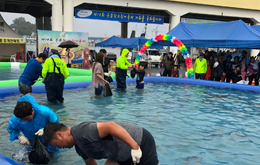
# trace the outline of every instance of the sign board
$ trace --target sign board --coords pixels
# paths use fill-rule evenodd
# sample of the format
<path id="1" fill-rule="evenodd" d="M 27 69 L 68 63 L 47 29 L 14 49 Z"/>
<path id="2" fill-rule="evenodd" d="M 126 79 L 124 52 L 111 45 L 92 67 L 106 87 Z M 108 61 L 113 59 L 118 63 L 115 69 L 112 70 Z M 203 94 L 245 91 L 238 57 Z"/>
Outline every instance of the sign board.
<path id="1" fill-rule="evenodd" d="M 59 48 L 58 46 L 61 42 L 70 40 L 71 41 L 76 42 L 79 46 L 76 48 L 72 48 L 74 53 L 75 52 L 82 50 L 83 50 L 88 47 L 88 33 L 78 32 L 73 32 L 55 31 L 37 30 L 38 34 L 38 53 L 42 53 L 43 52 L 47 54 L 48 56 L 51 49 L 55 49 L 59 50 L 60 46 Z"/>
<path id="2" fill-rule="evenodd" d="M 153 15 L 135 14 L 125 13 L 115 12 L 99 11 L 91 10 L 87 10 L 75 9 L 75 18 L 88 19 L 93 19 L 106 20 L 124 22 L 135 22 L 139 23 L 158 24 L 163 24 L 164 22 L 164 17 L 162 16 Z"/>
<path id="3" fill-rule="evenodd" d="M 198 24 L 205 23 L 219 23 L 223 21 L 215 21 L 209 20 L 195 19 L 185 18 L 181 18 L 181 22 L 188 23 Z"/>
<path id="4" fill-rule="evenodd" d="M 25 39 L 21 38 L 0 38 L 0 45 L 1 43 L 8 44 L 25 44 Z"/>

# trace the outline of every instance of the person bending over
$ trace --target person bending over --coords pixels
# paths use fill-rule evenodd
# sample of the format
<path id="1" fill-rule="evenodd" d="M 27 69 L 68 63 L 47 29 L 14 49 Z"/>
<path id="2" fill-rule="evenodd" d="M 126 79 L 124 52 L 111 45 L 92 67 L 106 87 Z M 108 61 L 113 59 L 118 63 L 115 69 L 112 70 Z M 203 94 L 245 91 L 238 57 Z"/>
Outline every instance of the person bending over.
<path id="1" fill-rule="evenodd" d="M 47 55 L 43 53 L 40 53 L 39 56 L 34 59 L 30 59 L 27 64 L 22 74 L 19 79 L 19 90 L 22 96 L 26 95 L 27 94 L 31 94 L 32 92 L 32 87 L 31 87 L 37 80 L 42 73 L 42 68 L 43 68 L 41 64 L 44 63 L 47 58 Z"/>
<path id="2" fill-rule="evenodd" d="M 9 121 L 9 123 L 7 129 L 10 135 L 10 141 L 14 141 L 14 140 L 18 139 L 22 145 L 30 145 L 34 142 L 36 134 L 37 135 L 41 137 L 39 138 L 43 141 L 44 140 L 42 136 L 44 131 L 43 130 L 47 123 L 51 122 L 55 122 L 58 123 L 59 121 L 57 115 L 49 108 L 45 106 L 41 105 L 38 104 L 33 96 L 29 95 L 22 96 L 24 97 L 19 98 L 17 102 L 18 102 L 14 110 L 14 113 Z M 53 152 L 58 151 L 58 148 L 50 145 L 49 144 L 47 148 L 49 152 Z M 23 133 L 23 135 L 20 134 Z"/>
<path id="3" fill-rule="evenodd" d="M 72 148 L 74 145 L 78 155 L 82 157 L 87 165 L 97 165 L 95 159 L 107 159 L 105 165 L 132 165 L 134 161 L 134 163 L 138 163 L 138 165 L 157 165 L 158 161 L 155 143 L 153 136 L 145 129 L 136 125 L 131 124 L 127 123 L 117 122 L 95 121 L 87 121 L 82 123 L 71 128 L 67 127 L 63 124 L 55 123 L 50 123 L 45 126 L 44 131 L 44 138 L 45 142 L 57 147 L 62 148 Z"/>

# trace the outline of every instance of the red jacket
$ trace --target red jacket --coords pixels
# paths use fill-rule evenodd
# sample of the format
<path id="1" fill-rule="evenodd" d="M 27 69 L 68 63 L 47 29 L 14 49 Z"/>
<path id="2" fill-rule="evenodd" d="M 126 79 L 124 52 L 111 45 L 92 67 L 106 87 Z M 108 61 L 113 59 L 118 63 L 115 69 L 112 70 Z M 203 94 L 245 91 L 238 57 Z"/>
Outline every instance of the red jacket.
<path id="1" fill-rule="evenodd" d="M 210 66 L 207 66 L 207 71 L 205 76 L 205 80 L 209 80 L 209 79 L 211 76 L 211 70 Z"/>
<path id="2" fill-rule="evenodd" d="M 173 70 L 172 73 L 172 77 L 179 77 L 179 71 L 177 70 Z"/>

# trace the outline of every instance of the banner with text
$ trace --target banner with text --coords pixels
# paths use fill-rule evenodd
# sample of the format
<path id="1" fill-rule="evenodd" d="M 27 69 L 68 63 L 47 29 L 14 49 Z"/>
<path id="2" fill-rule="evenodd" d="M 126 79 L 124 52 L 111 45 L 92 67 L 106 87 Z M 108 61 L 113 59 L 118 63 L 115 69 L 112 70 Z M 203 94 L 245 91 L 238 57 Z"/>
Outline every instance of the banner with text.
<path id="1" fill-rule="evenodd" d="M 106 20 L 124 22 L 136 22 L 140 23 L 157 24 L 163 24 L 164 22 L 164 17 L 162 16 L 151 15 L 137 14 L 123 13 L 115 12 L 99 11 L 91 10 L 87 10 L 75 9 L 75 18 L 88 19 L 93 19 Z"/>
<path id="2" fill-rule="evenodd" d="M 0 38 L 0 43 L 13 44 L 25 44 L 25 41 L 27 41 L 23 38 Z"/>
<path id="3" fill-rule="evenodd" d="M 55 31 L 37 30 L 38 34 L 38 53 L 42 53 L 43 52 L 47 54 L 49 57 L 49 51 L 50 53 L 51 49 L 55 49 L 59 50 L 61 48 L 57 46 L 59 45 L 59 44 L 64 41 L 72 41 L 76 42 L 79 46 L 76 48 L 72 48 L 75 55 L 79 52 L 81 53 L 84 49 L 88 47 L 88 33 L 78 32 L 71 32 Z"/>
<path id="4" fill-rule="evenodd" d="M 207 23 L 219 23 L 223 21 L 216 21 L 210 20 L 196 19 L 185 18 L 181 18 L 181 22 L 188 23 L 198 24 Z"/>

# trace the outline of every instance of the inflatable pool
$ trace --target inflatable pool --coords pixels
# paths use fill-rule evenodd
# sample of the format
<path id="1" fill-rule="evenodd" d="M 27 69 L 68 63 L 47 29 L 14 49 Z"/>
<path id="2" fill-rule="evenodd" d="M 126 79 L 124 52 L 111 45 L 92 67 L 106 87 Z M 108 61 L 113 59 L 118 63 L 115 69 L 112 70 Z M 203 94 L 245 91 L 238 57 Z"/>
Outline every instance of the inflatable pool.
<path id="1" fill-rule="evenodd" d="M 75 76 L 69 76 L 65 81 L 66 83 L 77 82 L 91 81 L 92 79 L 92 70 L 78 69 L 72 68 L 68 68 L 70 74 Z M 26 68 L 24 67 L 28 64 L 27 63 L 11 62 L 0 62 L 0 68 L 3 67 L 7 67 L 14 68 L 12 67 Z M 3 87 L 17 87 L 18 85 L 18 80 L 3 80 L 1 81 L 0 82 L 0 88 Z M 34 84 L 37 85 L 42 85 L 44 84 L 40 81 L 38 81 Z M 111 74 L 112 78 L 115 78 L 114 73 Z"/>
<path id="2" fill-rule="evenodd" d="M 255 86 L 239 84 L 235 84 L 222 82 L 211 81 L 205 80 L 198 80 L 182 78 L 166 77 L 145 77 L 145 80 L 144 78 L 145 83 L 175 83 L 188 84 L 206 86 L 220 88 L 229 88 L 233 89 L 244 90 L 260 92 L 260 86 Z M 65 83 L 64 88 L 65 90 L 68 89 L 84 88 L 88 87 L 92 85 L 91 78 L 90 79 L 86 81 L 76 82 L 69 82 Z M 10 87 L 4 87 L 0 88 L 0 97 L 5 97 L 11 95 L 20 94 L 17 86 L 15 86 Z M 34 85 L 33 87 L 32 85 L 33 93 L 45 93 L 45 86 L 43 85 Z M 127 78 L 126 81 L 128 83 L 136 83 L 136 80 L 131 78 Z M 110 84 L 112 85 L 116 85 L 116 81 L 114 80 L 115 81 Z"/>
<path id="3" fill-rule="evenodd" d="M 1 154 L 0 155 L 0 164 L 3 165 L 24 165 L 24 164 L 9 158 Z"/>

